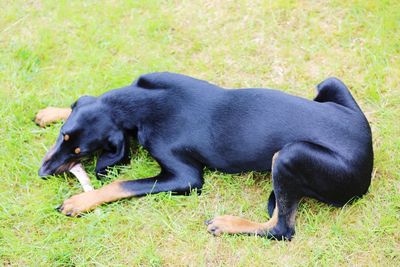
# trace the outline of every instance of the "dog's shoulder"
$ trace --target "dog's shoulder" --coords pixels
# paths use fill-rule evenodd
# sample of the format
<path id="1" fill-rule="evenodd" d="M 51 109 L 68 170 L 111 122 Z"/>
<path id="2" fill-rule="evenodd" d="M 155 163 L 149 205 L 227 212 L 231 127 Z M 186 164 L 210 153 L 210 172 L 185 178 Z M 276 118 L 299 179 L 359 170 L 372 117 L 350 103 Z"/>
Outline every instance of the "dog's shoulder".
<path id="1" fill-rule="evenodd" d="M 159 89 L 178 88 L 182 88 L 190 86 L 199 85 L 205 85 L 205 84 L 209 85 L 209 83 L 205 81 L 196 79 L 185 75 L 175 73 L 167 72 L 156 72 L 152 73 L 141 75 L 133 84 L 141 88 L 148 89 Z"/>

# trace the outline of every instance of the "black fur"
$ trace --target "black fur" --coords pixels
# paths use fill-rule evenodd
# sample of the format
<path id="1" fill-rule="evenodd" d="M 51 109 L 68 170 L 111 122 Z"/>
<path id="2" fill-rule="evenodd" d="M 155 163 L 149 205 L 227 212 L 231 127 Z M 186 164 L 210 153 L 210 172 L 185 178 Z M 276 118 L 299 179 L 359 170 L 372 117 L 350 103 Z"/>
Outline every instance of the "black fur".
<path id="1" fill-rule="evenodd" d="M 299 201 L 304 196 L 316 198 L 324 202 L 339 206 L 343 205 L 351 199 L 363 195 L 370 185 L 373 157 L 371 134 L 369 124 L 345 85 L 336 78 L 330 78 L 318 85 L 318 94 L 313 101 L 290 95 L 279 91 L 267 89 L 247 89 L 227 90 L 206 82 L 182 75 L 169 73 L 153 73 L 142 76 L 130 86 L 110 91 L 98 97 L 82 97 L 74 104 L 72 113 L 62 128 L 52 158 L 41 167 L 40 176 L 55 174 L 61 165 L 97 151 L 103 151 L 97 162 L 96 173 L 104 173 L 107 167 L 127 161 L 129 148 L 129 137 L 134 136 L 159 164 L 161 168 L 160 174 L 150 178 L 128 181 L 122 186 L 134 196 L 169 191 L 179 194 L 187 194 L 193 189 L 201 190 L 203 183 L 203 167 L 230 173 L 250 171 L 271 171 L 272 158 L 275 152 L 280 151 L 272 168 L 274 190 L 269 200 L 268 211 L 272 214 L 276 203 L 279 209 L 279 223 L 267 236 L 290 239 L 294 232 L 294 227 L 289 220 Z M 81 154 L 76 156 L 73 151 L 80 146 Z M 68 142 L 63 141 L 64 133 L 71 137 Z"/>

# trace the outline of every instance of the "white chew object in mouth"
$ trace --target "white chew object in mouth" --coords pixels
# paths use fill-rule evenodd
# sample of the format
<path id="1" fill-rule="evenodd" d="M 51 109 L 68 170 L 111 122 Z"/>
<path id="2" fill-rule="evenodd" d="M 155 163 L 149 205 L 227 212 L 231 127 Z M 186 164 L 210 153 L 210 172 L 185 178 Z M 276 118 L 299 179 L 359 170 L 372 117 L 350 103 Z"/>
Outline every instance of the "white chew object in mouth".
<path id="1" fill-rule="evenodd" d="M 86 192 L 94 190 L 93 186 L 92 186 L 89 178 L 81 163 L 77 163 L 79 164 L 74 165 L 69 171 L 76 176 L 81 185 L 82 185 L 84 192 Z"/>

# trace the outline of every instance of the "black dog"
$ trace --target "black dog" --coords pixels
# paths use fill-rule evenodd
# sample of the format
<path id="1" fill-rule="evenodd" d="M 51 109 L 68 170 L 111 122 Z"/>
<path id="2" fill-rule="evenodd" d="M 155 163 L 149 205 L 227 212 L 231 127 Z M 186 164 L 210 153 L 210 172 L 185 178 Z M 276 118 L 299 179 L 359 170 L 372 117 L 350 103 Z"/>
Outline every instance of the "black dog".
<path id="1" fill-rule="evenodd" d="M 41 177 L 66 171 L 81 158 L 92 154 L 96 151 L 103 151 L 97 161 L 96 174 L 103 173 L 107 167 L 126 162 L 129 156 L 129 141 L 131 136 L 136 137 L 138 141 L 160 165 L 161 171 L 159 175 L 150 178 L 127 181 L 117 181 L 97 190 L 76 195 L 65 201 L 59 209 L 65 215 L 76 216 L 101 204 L 123 198 L 170 191 L 177 194 L 187 194 L 193 189 L 201 190 L 203 183 L 203 167 L 230 173 L 237 173 L 249 171 L 272 171 L 273 190 L 269 198 L 268 209 L 271 219 L 266 223 L 256 223 L 233 216 L 221 216 L 207 222 L 208 231 L 216 235 L 223 233 L 237 234 L 241 233 L 262 235 L 278 239 L 290 239 L 294 233 L 295 215 L 298 203 L 302 197 L 311 197 L 336 206 L 342 206 L 350 200 L 366 193 L 370 184 L 373 161 L 372 139 L 369 124 L 345 85 L 337 79 L 331 77 L 318 85 L 318 94 L 313 101 L 289 95 L 279 91 L 266 89 L 248 89 L 226 90 L 206 82 L 182 75 L 169 73 L 153 73 L 142 76 L 130 86 L 110 91 L 98 97 L 82 96 L 72 107 L 72 113 L 65 109 L 60 117 L 68 117 L 53 148 L 46 156 L 39 171 Z"/>

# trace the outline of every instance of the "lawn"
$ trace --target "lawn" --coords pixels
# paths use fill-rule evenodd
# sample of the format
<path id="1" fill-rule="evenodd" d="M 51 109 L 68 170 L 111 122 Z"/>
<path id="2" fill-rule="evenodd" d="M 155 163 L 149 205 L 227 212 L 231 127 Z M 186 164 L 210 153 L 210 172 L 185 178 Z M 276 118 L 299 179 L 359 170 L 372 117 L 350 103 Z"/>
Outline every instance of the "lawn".
<path id="1" fill-rule="evenodd" d="M 400 260 L 400 1 L 148 1 L 17 1 L 0 1 L 0 237 L 0 264 L 20 266 L 84 266 L 88 265 L 111 266 L 328 266 L 396 266 Z M 214 237 L 207 233 L 204 221 L 217 215 L 233 214 L 259 221 L 267 221 L 266 204 L 271 187 L 270 173 L 245 173 L 233 176 L 207 170 L 203 195 L 193 194 L 187 197 L 172 196 L 168 193 L 121 201 L 101 206 L 99 210 L 82 218 L 69 218 L 58 213 L 53 209 L 67 197 L 82 191 L 75 178 L 60 176 L 45 180 L 39 178 L 37 172 L 42 158 L 59 133 L 60 123 L 41 129 L 32 122 L 35 112 L 47 106 L 68 106 L 82 94 L 98 95 L 108 90 L 130 84 L 138 75 L 154 71 L 174 71 L 201 78 L 229 88 L 250 87 L 279 88 L 295 95 L 311 98 L 315 95 L 315 85 L 330 76 L 337 76 L 347 84 L 370 121 L 373 133 L 375 156 L 373 178 L 369 193 L 359 201 L 339 209 L 308 199 L 301 201 L 296 224 L 296 234 L 292 242 L 279 242 L 257 237 L 239 236 Z M 119 178 L 139 178 L 157 174 L 158 166 L 143 149 L 134 147 L 132 161 L 129 166 L 113 170 L 105 180 L 97 181 L 93 174 L 94 162 L 84 163 L 96 187 Z"/>

